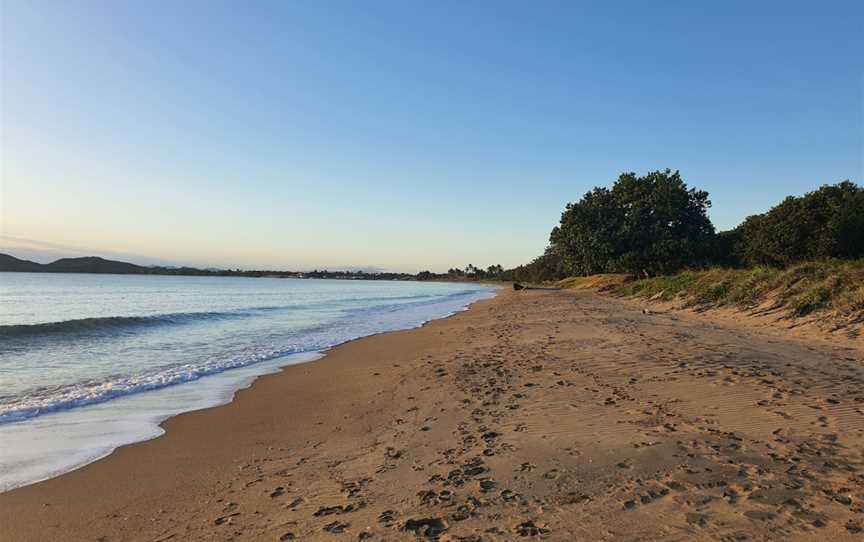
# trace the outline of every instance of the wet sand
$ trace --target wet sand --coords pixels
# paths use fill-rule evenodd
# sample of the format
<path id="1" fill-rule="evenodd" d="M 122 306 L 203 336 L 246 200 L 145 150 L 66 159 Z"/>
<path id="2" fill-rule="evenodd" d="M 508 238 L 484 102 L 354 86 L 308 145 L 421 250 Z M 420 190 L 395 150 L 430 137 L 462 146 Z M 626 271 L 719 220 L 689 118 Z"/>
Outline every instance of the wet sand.
<path id="1" fill-rule="evenodd" d="M 547 291 L 505 292 L 449 319 L 436 321 L 416 330 L 379 335 L 340 346 L 319 361 L 260 378 L 229 405 L 182 415 L 165 422 L 165 436 L 119 449 L 109 457 L 58 478 L 0 494 L 0 540 L 60 540 L 463 540 L 839 540 L 864 540 L 864 354 L 860 348 L 787 339 L 723 326 L 684 313 L 644 314 L 639 306 L 586 293 Z"/>

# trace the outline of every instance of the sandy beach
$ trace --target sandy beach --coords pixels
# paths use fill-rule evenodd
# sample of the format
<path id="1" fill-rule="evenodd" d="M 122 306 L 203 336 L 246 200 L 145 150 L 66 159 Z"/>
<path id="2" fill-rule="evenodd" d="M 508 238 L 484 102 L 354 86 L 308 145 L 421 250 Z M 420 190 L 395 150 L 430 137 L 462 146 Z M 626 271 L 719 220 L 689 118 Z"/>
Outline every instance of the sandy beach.
<path id="1" fill-rule="evenodd" d="M 864 356 L 859 348 L 752 333 L 683 313 L 645 314 L 638 305 L 581 292 L 503 290 L 496 299 L 476 303 L 470 310 L 410 331 L 388 333 L 355 341 L 331 350 L 323 359 L 261 378 L 226 406 L 180 415 L 165 422 L 165 436 L 119 449 L 107 458 L 57 478 L 0 494 L 0 538 L 5 541 L 83 540 L 117 541 L 254 540 L 521 540 L 862 540 L 864 536 Z"/>

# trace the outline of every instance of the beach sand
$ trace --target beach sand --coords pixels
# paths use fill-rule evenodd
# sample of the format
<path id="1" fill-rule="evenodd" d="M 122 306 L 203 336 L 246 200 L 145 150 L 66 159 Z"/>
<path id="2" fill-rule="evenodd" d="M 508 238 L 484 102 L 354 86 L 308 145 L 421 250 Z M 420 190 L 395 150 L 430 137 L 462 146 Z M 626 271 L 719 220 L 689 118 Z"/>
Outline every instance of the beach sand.
<path id="1" fill-rule="evenodd" d="M 523 540 L 862 540 L 864 534 L 864 356 L 860 349 L 752 333 L 682 313 L 644 314 L 639 306 L 585 292 L 502 291 L 499 296 L 452 317 L 415 330 L 378 335 L 334 348 L 322 359 L 261 378 L 228 405 L 174 417 L 164 424 L 167 433 L 158 439 L 121 448 L 107 458 L 58 478 L 0 494 L 0 539 L 5 541 L 84 540 L 184 541 L 189 540 Z"/>

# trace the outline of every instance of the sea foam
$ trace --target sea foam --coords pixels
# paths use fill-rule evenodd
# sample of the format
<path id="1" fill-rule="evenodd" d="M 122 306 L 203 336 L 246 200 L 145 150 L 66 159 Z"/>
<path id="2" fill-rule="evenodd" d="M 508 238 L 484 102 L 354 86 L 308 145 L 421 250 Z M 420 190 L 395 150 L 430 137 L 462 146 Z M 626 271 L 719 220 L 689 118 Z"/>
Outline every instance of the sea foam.
<path id="1" fill-rule="evenodd" d="M 17 352 L 29 352 L 29 356 L 55 356 L 59 361 L 47 364 L 49 373 L 70 363 L 70 358 L 97 351 L 107 351 L 117 356 L 117 367 L 125 369 L 111 374 L 64 383 L 47 382 L 18 393 L 0 396 L 0 439 L 4 447 L 0 459 L 0 492 L 52 477 L 103 457 L 119 446 L 155 437 L 163 433 L 158 424 L 169 416 L 229 402 L 237 390 L 250 384 L 257 376 L 278 370 L 286 365 L 316 360 L 329 348 L 348 341 L 381 332 L 413 328 L 431 320 L 452 315 L 476 301 L 494 295 L 493 288 L 450 288 L 446 291 L 377 296 L 346 295 L 328 300 L 294 303 L 288 306 L 262 304 L 228 310 L 189 312 L 178 311 L 144 316 L 115 316 L 70 319 L 57 322 L 5 326 L 6 334 L 0 333 L 0 354 L 7 359 L 18 358 Z M 153 356 L 171 356 L 179 343 L 153 343 L 162 336 L 193 337 L 205 332 L 209 342 L 183 353 L 187 363 L 165 363 L 143 368 L 134 363 L 119 363 L 130 348 L 143 348 Z M 122 335 L 121 348 L 114 345 Z M 40 345 L 51 345 L 40 352 Z"/>

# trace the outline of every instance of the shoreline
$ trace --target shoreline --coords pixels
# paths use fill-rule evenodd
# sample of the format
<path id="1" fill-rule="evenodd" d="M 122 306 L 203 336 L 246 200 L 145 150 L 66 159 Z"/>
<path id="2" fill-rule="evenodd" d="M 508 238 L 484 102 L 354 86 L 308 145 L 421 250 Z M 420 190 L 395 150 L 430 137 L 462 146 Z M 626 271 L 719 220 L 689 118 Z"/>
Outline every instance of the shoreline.
<path id="1" fill-rule="evenodd" d="M 854 540 L 864 491 L 848 481 L 864 468 L 864 458 L 854 455 L 864 441 L 864 419 L 845 387 L 864 384 L 864 360 L 843 357 L 844 352 L 752 336 L 675 315 L 643 315 L 639 308 L 589 295 L 549 291 L 514 292 L 500 289 L 496 297 L 476 302 L 468 309 L 413 329 L 381 333 L 332 347 L 320 363 L 291 364 L 277 373 L 261 376 L 226 405 L 180 414 L 165 421 L 162 437 L 117 448 L 113 454 L 67 474 L 0 494 L 0 524 L 9 540 L 210 540 L 373 539 L 510 540 L 532 535 L 554 540 L 653 538 L 719 540 L 739 532 L 761 538 Z M 799 508 L 786 504 L 791 464 L 813 475 L 793 492 Z M 848 470 L 825 471 L 826 456 Z M 777 437 L 778 424 L 789 428 Z"/>
<path id="2" fill-rule="evenodd" d="M 70 433 L 64 435 L 64 440 L 84 442 L 78 430 L 69 428 L 108 422 L 117 426 L 113 431 L 102 431 L 105 440 L 90 443 L 88 448 L 75 450 L 71 459 L 68 455 L 71 450 L 54 450 L 50 455 L 59 456 L 67 453 L 50 471 L 13 475 L 0 486 L 0 494 L 62 476 L 105 458 L 120 448 L 159 438 L 165 434 L 164 423 L 179 415 L 223 406 L 234 401 L 238 392 L 251 387 L 261 377 L 280 372 L 290 366 L 319 361 L 335 348 L 365 338 L 397 331 L 406 331 L 420 328 L 432 321 L 448 318 L 467 310 L 476 302 L 496 295 L 500 288 L 494 288 L 485 293 L 477 291 L 478 298 L 439 316 L 418 323 L 406 321 L 403 328 L 385 329 L 371 334 L 353 338 L 323 349 L 297 352 L 218 372 L 195 379 L 77 407 L 48 412 L 40 416 L 0 425 L 0 440 L 9 443 L 14 439 L 22 450 L 40 449 L 42 439 L 55 438 L 57 430 Z M 13 474 L 16 467 L 39 469 L 22 457 L 12 460 L 11 467 Z M 118 423 L 108 418 L 108 413 L 117 410 L 131 414 Z M 59 416 L 62 421 L 59 426 L 54 421 Z M 46 427 L 50 429 L 50 436 L 46 433 Z"/>
<path id="3" fill-rule="evenodd" d="M 55 416 L 74 417 L 73 420 L 64 420 L 64 427 L 86 423 L 94 425 L 94 419 L 99 419 L 101 410 L 121 408 L 125 411 L 143 409 L 136 420 L 122 420 L 126 432 L 110 434 L 111 439 L 81 454 L 70 463 L 46 474 L 37 474 L 35 478 L 20 482 L 13 480 L 0 488 L 0 494 L 65 475 L 109 456 L 119 448 L 159 438 L 165 434 L 163 424 L 175 416 L 230 404 L 240 390 L 249 389 L 259 377 L 277 373 L 286 367 L 320 360 L 325 354 L 317 352 L 301 352 L 210 375 L 196 381 L 186 382 L 124 396 L 111 400 L 82 407 L 47 413 L 43 416 L 3 425 L 14 432 L 17 427 L 12 424 L 51 422 Z M 188 403 L 182 405 L 174 403 L 175 395 L 182 395 Z M 177 386 L 188 385 L 195 386 L 192 390 L 179 390 Z M 0 442 L 5 439 L 4 426 L 0 426 Z M 159 409 L 153 405 L 165 400 L 165 406 Z M 39 441 L 39 434 L 30 438 Z M 191 405 L 189 396 L 193 396 Z"/>
<path id="4" fill-rule="evenodd" d="M 430 328 L 466 314 L 469 310 L 462 310 L 448 316 L 428 321 L 420 326 L 403 330 L 389 331 L 351 340 L 329 349 L 317 362 L 326 359 L 328 363 L 311 362 L 285 366 L 276 372 L 258 376 L 251 385 L 236 391 L 231 402 L 175 415 L 161 422 L 162 434 L 154 438 L 117 447 L 109 454 L 83 466 L 55 477 L 12 489 L 0 494 L 0 524 L 6 534 L 17 540 L 43 540 L 46 535 L 41 532 L 47 516 L 62 509 L 62 532 L 71 524 L 76 534 L 89 528 L 76 508 L 83 497 L 94 500 L 99 508 L 106 509 L 131 492 L 136 499 L 142 497 L 144 492 L 132 489 L 141 479 L 150 480 L 153 484 L 149 489 L 157 494 L 172 493 L 168 488 L 175 484 L 169 473 L 181 474 L 184 482 L 199 484 L 200 459 L 208 457 L 213 449 L 213 432 L 228 424 L 232 432 L 249 437 L 259 436 L 277 426 L 288 427 L 269 407 L 270 400 L 285 388 L 297 389 L 299 381 L 307 381 L 312 373 L 317 382 L 329 381 L 347 369 L 359 370 L 360 365 L 351 363 L 356 350 L 376 350 L 377 342 Z M 232 449 L 233 439 L 221 440 L 216 460 L 223 465 L 242 455 Z M 100 494 L 104 488 L 116 489 L 120 486 L 124 489 L 108 498 Z M 475 301 L 468 308 L 494 302 L 497 297 Z M 318 424 L 307 428 L 307 436 L 319 436 Z M 259 417 L 253 428 L 245 427 L 247 417 Z M 168 477 L 157 463 L 167 463 Z M 308 417 L 315 417 L 306 406 Z M 143 468 L 148 471 L 145 476 L 139 471 Z"/>

